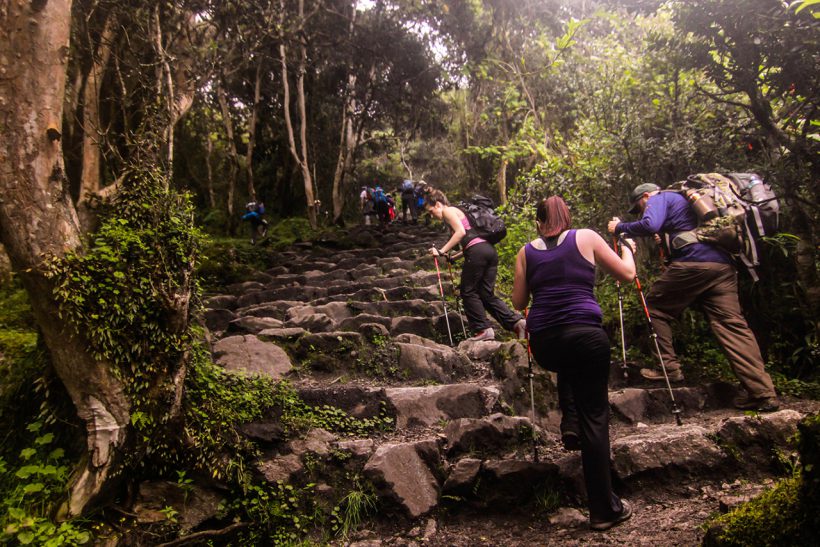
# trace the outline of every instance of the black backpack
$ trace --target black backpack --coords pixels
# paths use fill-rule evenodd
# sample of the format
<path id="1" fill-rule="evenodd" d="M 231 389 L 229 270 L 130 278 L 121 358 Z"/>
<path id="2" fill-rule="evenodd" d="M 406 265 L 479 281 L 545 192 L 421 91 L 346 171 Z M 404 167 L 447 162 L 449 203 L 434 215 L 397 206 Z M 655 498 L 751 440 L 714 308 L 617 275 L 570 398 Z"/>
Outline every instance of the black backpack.
<path id="1" fill-rule="evenodd" d="M 754 280 L 758 279 L 754 268 L 759 265 L 758 243 L 764 237 L 773 235 L 779 231 L 779 202 L 771 187 L 756 173 L 702 173 L 689 176 L 687 180 L 673 184 L 667 189 L 679 192 L 688 199 L 698 217 L 699 225 L 695 230 L 673 235 L 670 245 L 674 250 L 697 241 L 714 244 L 730 253 L 746 266 Z"/>
<path id="2" fill-rule="evenodd" d="M 478 195 L 476 195 L 460 202 L 455 206 L 459 209 L 466 215 L 472 228 L 478 236 L 490 243 L 495 244 L 503 240 L 507 233 L 506 227 L 503 220 L 494 213 L 494 203 L 488 198 Z"/>

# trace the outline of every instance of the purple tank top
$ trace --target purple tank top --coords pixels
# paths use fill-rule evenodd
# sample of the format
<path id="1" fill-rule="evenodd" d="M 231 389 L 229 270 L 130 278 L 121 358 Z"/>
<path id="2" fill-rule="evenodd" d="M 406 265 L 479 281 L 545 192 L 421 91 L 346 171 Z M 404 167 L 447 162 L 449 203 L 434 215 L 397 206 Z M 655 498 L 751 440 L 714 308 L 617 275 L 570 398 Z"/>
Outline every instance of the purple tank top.
<path id="1" fill-rule="evenodd" d="M 525 246 L 527 286 L 533 298 L 527 319 L 527 327 L 529 331 L 535 333 L 548 328 L 561 325 L 576 324 L 600 326 L 602 321 L 602 313 L 593 292 L 595 277 L 595 267 L 579 251 L 576 242 L 576 230 L 569 230 L 561 244 L 551 249 L 541 250 L 534 248 L 530 242 Z"/>

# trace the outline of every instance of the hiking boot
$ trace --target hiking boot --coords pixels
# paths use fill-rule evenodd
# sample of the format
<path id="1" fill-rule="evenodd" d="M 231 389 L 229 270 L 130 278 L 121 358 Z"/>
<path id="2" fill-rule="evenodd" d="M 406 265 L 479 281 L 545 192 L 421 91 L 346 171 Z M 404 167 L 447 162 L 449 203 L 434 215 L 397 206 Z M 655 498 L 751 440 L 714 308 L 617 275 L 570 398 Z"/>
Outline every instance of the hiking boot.
<path id="1" fill-rule="evenodd" d="M 494 332 L 493 328 L 487 328 L 467 340 L 474 341 L 490 341 L 494 340 Z"/>
<path id="2" fill-rule="evenodd" d="M 631 505 L 626 499 L 621 499 L 623 508 L 621 514 L 617 517 L 610 521 L 596 522 L 590 521 L 590 529 L 598 531 L 604 531 L 609 529 L 616 525 L 629 519 L 633 514 L 633 510 Z"/>
<path id="3" fill-rule="evenodd" d="M 513 326 L 513 331 L 518 339 L 527 339 L 527 334 L 526 319 L 521 319 L 515 323 L 514 328 Z"/>
<path id="4" fill-rule="evenodd" d="M 562 433 L 561 440 L 563 446 L 565 450 L 570 451 L 577 451 L 581 450 L 581 443 L 579 435 L 573 431 L 567 431 Z"/>
<path id="5" fill-rule="evenodd" d="M 661 381 L 665 380 L 664 374 L 662 369 L 647 368 L 643 368 L 639 370 L 642 377 L 649 380 Z M 676 382 L 683 381 L 684 377 L 682 371 L 679 369 L 675 369 L 671 370 L 667 369 L 667 374 L 670 382 Z"/>
<path id="6" fill-rule="evenodd" d="M 779 409 L 779 401 L 777 397 L 762 397 L 756 398 L 750 397 L 747 393 L 734 399 L 733 401 L 735 408 L 743 410 L 753 410 L 763 412 L 772 412 Z"/>

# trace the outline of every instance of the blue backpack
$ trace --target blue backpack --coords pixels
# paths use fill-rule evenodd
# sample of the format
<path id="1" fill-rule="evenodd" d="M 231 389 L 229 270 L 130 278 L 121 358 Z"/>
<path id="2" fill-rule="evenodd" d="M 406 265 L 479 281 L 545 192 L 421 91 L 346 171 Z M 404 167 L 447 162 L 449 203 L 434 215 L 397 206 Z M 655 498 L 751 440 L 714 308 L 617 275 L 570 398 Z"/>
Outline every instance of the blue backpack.
<path id="1" fill-rule="evenodd" d="M 387 198 L 381 187 L 377 186 L 372 193 L 372 197 L 374 204 L 378 204 L 387 203 Z"/>

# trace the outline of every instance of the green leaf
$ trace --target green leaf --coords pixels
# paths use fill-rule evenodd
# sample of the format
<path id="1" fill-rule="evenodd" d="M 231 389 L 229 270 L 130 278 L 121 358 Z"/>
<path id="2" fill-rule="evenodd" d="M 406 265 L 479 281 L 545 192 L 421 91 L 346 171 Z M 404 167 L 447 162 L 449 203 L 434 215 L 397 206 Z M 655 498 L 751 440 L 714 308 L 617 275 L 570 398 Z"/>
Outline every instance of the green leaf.
<path id="1" fill-rule="evenodd" d="M 23 460 L 29 460 L 35 453 L 36 455 L 36 450 L 32 448 L 26 448 L 21 451 L 20 456 Z"/>
<path id="2" fill-rule="evenodd" d="M 47 433 L 47 434 L 40 436 L 35 439 L 35 443 L 41 446 L 49 444 L 53 441 L 54 437 L 54 433 Z"/>
<path id="3" fill-rule="evenodd" d="M 21 544 L 26 545 L 31 544 L 35 537 L 33 533 L 29 531 L 24 531 L 17 534 L 17 539 Z"/>
<path id="4" fill-rule="evenodd" d="M 43 491 L 46 486 L 42 483 L 31 483 L 24 486 L 23 490 L 25 494 L 29 494 Z"/>

